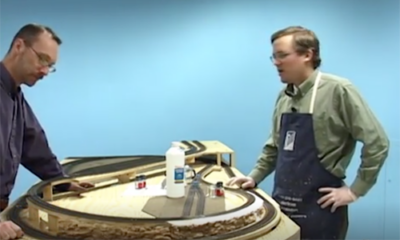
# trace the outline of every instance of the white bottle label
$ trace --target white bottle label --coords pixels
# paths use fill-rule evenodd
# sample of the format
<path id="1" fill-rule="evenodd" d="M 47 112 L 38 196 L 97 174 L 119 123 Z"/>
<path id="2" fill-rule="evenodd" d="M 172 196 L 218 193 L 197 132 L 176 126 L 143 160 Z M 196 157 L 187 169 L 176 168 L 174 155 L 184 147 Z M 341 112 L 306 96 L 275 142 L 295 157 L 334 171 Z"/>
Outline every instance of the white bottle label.
<path id="1" fill-rule="evenodd" d="M 177 183 L 184 183 L 185 171 L 184 167 L 177 167 L 179 166 L 175 167 L 174 172 L 174 182 Z"/>

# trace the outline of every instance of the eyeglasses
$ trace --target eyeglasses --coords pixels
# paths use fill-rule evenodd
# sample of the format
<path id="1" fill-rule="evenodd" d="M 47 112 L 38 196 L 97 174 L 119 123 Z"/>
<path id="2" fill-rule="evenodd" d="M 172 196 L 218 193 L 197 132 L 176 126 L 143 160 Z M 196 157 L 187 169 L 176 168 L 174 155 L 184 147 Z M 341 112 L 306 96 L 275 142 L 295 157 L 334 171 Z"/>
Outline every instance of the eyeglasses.
<path id="1" fill-rule="evenodd" d="M 270 58 L 270 59 L 272 62 L 276 61 L 280 61 L 284 60 L 287 56 L 291 55 L 293 53 L 285 53 L 279 52 L 281 53 L 273 54 Z"/>
<path id="2" fill-rule="evenodd" d="M 44 67 L 48 67 L 49 68 L 49 72 L 55 72 L 56 70 L 57 69 L 53 66 L 51 66 L 51 64 L 48 58 L 48 56 L 45 56 L 37 52 L 34 48 L 30 47 L 29 47 L 36 55 L 38 58 L 40 65 Z"/>

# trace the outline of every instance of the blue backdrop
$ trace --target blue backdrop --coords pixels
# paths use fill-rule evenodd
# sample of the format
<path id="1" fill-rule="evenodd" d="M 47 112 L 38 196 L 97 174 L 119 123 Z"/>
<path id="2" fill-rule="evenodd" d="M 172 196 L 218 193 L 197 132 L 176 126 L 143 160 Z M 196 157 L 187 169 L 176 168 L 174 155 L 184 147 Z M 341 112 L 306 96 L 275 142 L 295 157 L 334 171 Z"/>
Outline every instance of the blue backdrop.
<path id="1" fill-rule="evenodd" d="M 390 155 L 376 185 L 367 196 L 351 206 L 351 219 L 348 239 L 399 239 L 399 106 L 400 84 L 399 77 L 399 0 L 329 1 L 277 1 L 194 0 L 190 1 L 123 1 L 99 0 L 95 1 L 1 0 L 0 20 L 1 24 L 0 44 L 2 57 L 6 52 L 13 36 L 24 23 L 35 22 L 50 25 L 63 39 L 57 71 L 33 88 L 24 90 L 26 95 L 46 131 L 53 149 L 60 159 L 70 156 L 79 155 L 163 154 L 173 140 L 188 139 L 217 139 L 232 147 L 237 152 L 238 168 L 247 174 L 252 168 L 270 129 L 273 106 L 278 92 L 283 87 L 269 58 L 271 51 L 269 36 L 275 31 L 289 25 L 302 25 L 316 31 L 322 43 L 323 70 L 350 78 L 363 94 L 389 134 L 391 145 Z M 12 195 L 13 200 L 24 192 L 37 179 L 24 169 L 19 173 L 17 185 Z M 358 150 L 348 171 L 348 183 L 353 182 L 360 161 Z M 260 185 L 270 194 L 273 176 Z"/>

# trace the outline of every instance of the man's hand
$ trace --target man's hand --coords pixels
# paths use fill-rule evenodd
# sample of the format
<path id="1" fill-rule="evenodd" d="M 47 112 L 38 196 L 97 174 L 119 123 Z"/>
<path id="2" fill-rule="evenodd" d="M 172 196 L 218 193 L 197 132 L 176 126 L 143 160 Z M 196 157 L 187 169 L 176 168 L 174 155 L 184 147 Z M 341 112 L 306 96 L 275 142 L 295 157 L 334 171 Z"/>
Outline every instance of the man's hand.
<path id="1" fill-rule="evenodd" d="M 323 193 L 327 193 L 316 202 L 321 205 L 321 208 L 325 208 L 332 205 L 331 210 L 332 214 L 338 207 L 347 205 L 357 200 L 357 198 L 354 194 L 347 186 L 342 186 L 344 187 L 336 188 L 321 188 L 320 187 L 319 192 Z"/>
<path id="2" fill-rule="evenodd" d="M 233 177 L 226 183 L 228 187 L 229 186 L 238 185 L 240 187 L 244 189 L 248 189 L 253 188 L 256 186 L 255 180 L 250 177 Z"/>
<path id="3" fill-rule="evenodd" d="M 9 240 L 21 238 L 24 234 L 19 226 L 10 221 L 6 221 L 4 222 L 0 222 L 0 240 Z"/>
<path id="4" fill-rule="evenodd" d="M 79 182 L 81 183 L 72 182 L 68 190 L 71 191 L 81 192 L 85 192 L 88 189 L 93 187 L 95 186 L 91 183 L 87 182 Z"/>

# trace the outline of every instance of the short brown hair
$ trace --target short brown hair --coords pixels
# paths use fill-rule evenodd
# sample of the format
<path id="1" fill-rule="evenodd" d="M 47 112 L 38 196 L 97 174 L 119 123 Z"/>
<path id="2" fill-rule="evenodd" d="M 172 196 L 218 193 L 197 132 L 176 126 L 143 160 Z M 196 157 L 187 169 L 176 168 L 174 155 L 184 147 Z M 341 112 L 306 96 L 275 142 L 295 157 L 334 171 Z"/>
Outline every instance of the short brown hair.
<path id="1" fill-rule="evenodd" d="M 13 45 L 17 39 L 22 39 L 26 44 L 31 45 L 33 44 L 39 35 L 45 32 L 51 34 L 53 40 L 57 42 L 58 46 L 62 44 L 62 40 L 60 38 L 50 27 L 43 25 L 31 23 L 25 25 L 19 29 L 19 30 L 15 35 L 11 43 L 9 50 L 9 53 L 11 50 Z"/>
<path id="2" fill-rule="evenodd" d="M 320 51 L 320 43 L 315 33 L 310 30 L 300 26 L 291 26 L 280 30 L 276 32 L 271 35 L 271 45 L 279 38 L 290 35 L 293 35 L 295 51 L 299 54 L 303 54 L 310 50 L 313 52 L 313 57 L 312 61 L 314 69 L 318 68 L 321 64 Z"/>

